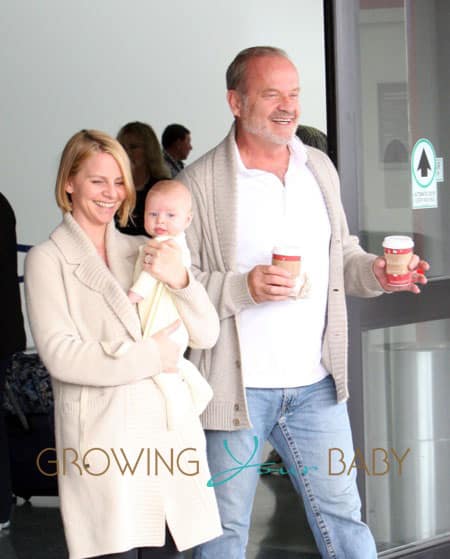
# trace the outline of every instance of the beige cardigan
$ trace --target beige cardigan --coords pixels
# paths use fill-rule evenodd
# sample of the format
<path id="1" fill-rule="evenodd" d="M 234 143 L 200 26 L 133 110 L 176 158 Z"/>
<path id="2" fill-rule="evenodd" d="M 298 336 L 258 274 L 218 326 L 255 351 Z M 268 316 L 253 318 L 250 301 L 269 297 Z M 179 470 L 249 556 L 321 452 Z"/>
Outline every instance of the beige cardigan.
<path id="1" fill-rule="evenodd" d="M 152 339 L 143 340 L 138 314 L 126 295 L 131 284 L 138 246 L 144 239 L 120 234 L 111 223 L 107 228 L 108 269 L 91 242 L 69 213 L 51 236 L 49 240 L 32 249 L 26 259 L 25 275 L 28 312 L 36 347 L 51 375 L 55 400 L 56 443 L 59 463 L 59 488 L 65 532 L 71 559 L 122 552 L 135 547 L 164 545 L 166 520 L 179 550 L 183 550 L 221 534 L 220 522 L 213 492 L 206 484 L 210 476 L 206 462 L 204 437 L 199 420 L 195 416 L 177 431 L 167 433 L 164 398 L 150 377 L 162 371 L 158 347 Z M 211 347 L 216 341 L 219 327 L 217 316 L 203 287 L 190 274 L 190 283 L 185 289 L 173 291 L 177 309 L 188 330 L 192 347 Z M 118 461 L 124 470 L 125 456 L 135 470 L 121 473 Z"/>
<path id="2" fill-rule="evenodd" d="M 218 312 L 222 324 L 219 339 L 213 349 L 191 352 L 190 358 L 205 376 L 213 389 L 214 397 L 201 418 L 205 428 L 232 430 L 250 427 L 242 378 L 239 341 L 239 311 L 255 304 L 248 290 L 247 274 L 238 273 L 236 263 L 237 167 L 233 126 L 225 139 L 216 147 L 181 172 L 176 178 L 190 188 L 193 196 L 193 208 L 196 218 L 187 231 L 187 239 L 192 258 L 192 268 L 197 278 L 203 283 Z M 307 147 L 308 157 L 307 165 L 317 180 L 327 207 L 331 227 L 329 284 L 327 308 L 327 322 L 322 345 L 322 360 L 325 367 L 334 376 L 339 403 L 348 398 L 347 377 L 347 324 L 345 294 L 369 297 L 381 294 L 381 288 L 373 273 L 372 266 L 375 255 L 364 252 L 360 246 L 357 237 L 350 235 L 341 202 L 338 174 L 328 156 L 316 149 Z"/>

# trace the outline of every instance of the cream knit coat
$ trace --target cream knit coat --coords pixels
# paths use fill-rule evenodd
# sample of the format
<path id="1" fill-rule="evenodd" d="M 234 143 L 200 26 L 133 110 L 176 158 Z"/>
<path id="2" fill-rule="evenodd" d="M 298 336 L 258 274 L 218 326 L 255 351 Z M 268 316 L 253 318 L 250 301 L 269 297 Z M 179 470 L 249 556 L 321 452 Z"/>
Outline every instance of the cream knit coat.
<path id="1" fill-rule="evenodd" d="M 213 492 L 206 484 L 210 476 L 206 462 L 204 437 L 199 420 L 195 416 L 176 432 L 167 432 L 164 398 L 150 377 L 162 371 L 158 347 L 152 339 L 143 340 L 139 318 L 126 293 L 131 285 L 138 246 L 144 239 L 120 234 L 111 223 L 108 227 L 106 241 L 109 269 L 98 255 L 94 246 L 70 214 L 66 214 L 62 223 L 51 235 L 49 240 L 33 248 L 27 256 L 25 274 L 28 313 L 36 347 L 51 375 L 55 400 L 55 419 L 59 474 L 58 479 L 64 528 L 71 559 L 122 552 L 131 548 L 164 545 L 166 521 L 180 551 L 221 534 L 220 522 Z M 219 326 L 216 314 L 203 287 L 190 274 L 190 284 L 184 289 L 173 291 L 177 309 L 188 330 L 191 345 L 200 348 L 211 347 L 216 341 Z M 125 469 L 126 458 L 131 466 Z"/>
<path id="2" fill-rule="evenodd" d="M 181 172 L 176 178 L 190 188 L 193 198 L 193 212 L 196 217 L 186 233 L 192 259 L 192 270 L 205 287 L 218 312 L 221 323 L 219 340 L 213 349 L 191 352 L 190 358 L 206 377 L 214 392 L 214 397 L 202 417 L 203 426 L 208 429 L 229 430 L 244 429 L 250 426 L 242 377 L 239 341 L 239 311 L 255 304 L 248 289 L 247 274 L 239 273 L 236 266 L 237 168 L 233 126 L 225 139 L 216 147 Z M 357 237 L 350 236 L 341 201 L 339 180 L 336 170 L 328 156 L 316 149 L 306 146 L 308 157 L 307 165 L 318 182 L 327 208 L 331 228 L 329 281 L 326 324 L 322 346 L 322 363 L 334 377 L 339 403 L 348 399 L 347 376 L 347 322 L 345 294 L 370 297 L 383 293 L 371 268 L 376 255 L 366 253 L 359 245 Z M 255 212 L 259 202 L 255 199 Z"/>

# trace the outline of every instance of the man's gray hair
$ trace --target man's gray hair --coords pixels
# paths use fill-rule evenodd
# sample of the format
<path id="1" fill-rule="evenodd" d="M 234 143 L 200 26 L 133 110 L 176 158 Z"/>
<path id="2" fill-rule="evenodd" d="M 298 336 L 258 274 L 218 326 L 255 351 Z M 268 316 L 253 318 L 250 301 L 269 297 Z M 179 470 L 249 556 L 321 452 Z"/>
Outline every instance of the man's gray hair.
<path id="1" fill-rule="evenodd" d="M 283 50 L 275 47 L 267 46 L 258 46 L 245 49 L 239 52 L 228 68 L 226 74 L 226 84 L 228 90 L 237 90 L 245 94 L 246 86 L 245 81 L 247 64 L 250 59 L 267 56 L 275 56 L 285 58 L 289 60 L 287 53 Z"/>

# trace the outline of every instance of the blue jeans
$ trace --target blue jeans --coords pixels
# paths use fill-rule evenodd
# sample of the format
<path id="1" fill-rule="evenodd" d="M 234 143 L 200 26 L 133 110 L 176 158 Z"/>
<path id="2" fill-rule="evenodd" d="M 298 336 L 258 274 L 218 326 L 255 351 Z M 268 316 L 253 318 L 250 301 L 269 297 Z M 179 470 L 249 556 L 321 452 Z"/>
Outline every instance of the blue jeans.
<path id="1" fill-rule="evenodd" d="M 263 443 L 268 440 L 281 456 L 297 493 L 302 497 L 309 524 L 322 557 L 328 559 L 373 559 L 377 557 L 375 544 L 369 528 L 361 520 L 360 510 L 361 505 L 356 483 L 356 468 L 347 476 L 348 467 L 354 455 L 351 432 L 346 403 L 337 404 L 335 386 L 332 377 L 328 376 L 315 384 L 298 388 L 278 389 L 246 388 L 246 394 L 252 429 L 229 432 L 208 430 L 206 434 L 209 466 L 213 477 L 224 532 L 222 536 L 195 548 L 193 559 L 244 559 L 253 502 L 261 468 L 249 466 L 262 462 Z M 329 475 L 329 448 L 340 448 L 344 454 L 347 470 L 341 475 Z M 232 477 L 239 469 L 239 464 L 248 466 Z M 231 468 L 236 469 L 223 474 L 217 474 Z M 336 465 L 330 471 L 338 471 Z"/>

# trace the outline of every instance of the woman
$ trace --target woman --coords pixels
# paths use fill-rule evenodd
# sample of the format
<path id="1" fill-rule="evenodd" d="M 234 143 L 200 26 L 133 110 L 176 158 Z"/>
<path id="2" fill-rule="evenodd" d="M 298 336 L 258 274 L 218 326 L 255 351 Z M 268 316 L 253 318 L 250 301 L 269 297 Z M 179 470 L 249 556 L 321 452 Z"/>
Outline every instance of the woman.
<path id="1" fill-rule="evenodd" d="M 132 215 L 132 219 L 123 227 L 118 226 L 122 232 L 135 235 L 146 235 L 144 227 L 144 210 L 145 198 L 148 191 L 157 181 L 171 178 L 170 172 L 164 161 L 161 147 L 157 137 L 152 127 L 147 124 L 140 122 L 130 122 L 122 127 L 117 135 L 117 139 L 125 149 L 130 159 L 136 193 L 136 204 Z"/>
<path id="2" fill-rule="evenodd" d="M 56 201 L 64 213 L 63 221 L 45 242 L 33 248 L 26 259 L 26 293 L 30 323 L 37 348 L 52 377 L 55 401 L 55 422 L 60 502 L 70 559 L 93 557 L 136 559 L 181 557 L 175 549 L 183 550 L 221 534 L 220 523 L 213 493 L 206 485 L 210 475 L 206 463 L 204 435 L 197 417 L 175 432 L 167 432 L 164 399 L 150 377 L 162 371 L 175 371 L 179 350 L 169 336 L 177 327 L 177 322 L 146 340 L 142 339 L 139 318 L 127 295 L 141 238 L 123 235 L 116 230 L 114 220 L 116 212 L 120 223 L 125 224 L 134 202 L 134 192 L 127 155 L 118 142 L 101 132 L 82 130 L 70 139 L 62 154 L 56 185 Z M 219 329 L 218 318 L 204 289 L 182 265 L 180 251 L 172 244 L 150 240 L 146 266 L 156 278 L 170 286 L 179 313 L 189 332 L 190 344 L 197 347 L 209 347 L 215 343 Z"/>

